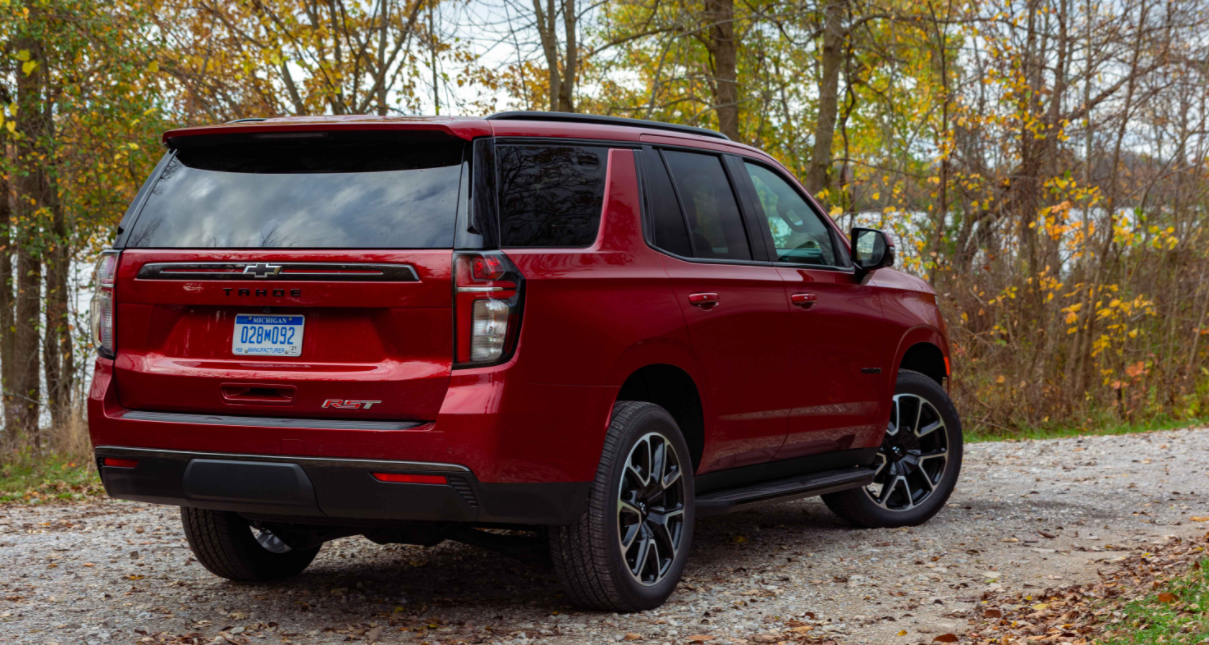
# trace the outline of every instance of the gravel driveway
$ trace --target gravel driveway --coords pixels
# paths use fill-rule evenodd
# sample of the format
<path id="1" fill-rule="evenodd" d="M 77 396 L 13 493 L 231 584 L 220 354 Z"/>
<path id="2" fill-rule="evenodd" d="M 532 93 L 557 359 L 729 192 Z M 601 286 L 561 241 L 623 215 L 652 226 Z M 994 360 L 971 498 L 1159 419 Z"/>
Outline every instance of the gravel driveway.
<path id="1" fill-rule="evenodd" d="M 832 516 L 817 498 L 699 522 L 685 580 L 663 609 L 632 615 L 583 613 L 569 607 L 551 572 L 452 542 L 433 548 L 376 545 L 360 537 L 330 542 L 304 576 L 268 587 L 234 584 L 212 576 L 191 558 L 175 508 L 109 501 L 39 508 L 0 506 L 0 643 L 128 643 L 141 641 L 244 643 L 273 642 L 491 643 L 538 639 L 550 643 L 597 643 L 640 639 L 647 643 L 684 643 L 693 635 L 713 635 L 713 642 L 768 642 L 812 636 L 848 643 L 918 643 L 967 628 L 966 614 L 986 591 L 1042 589 L 1094 578 L 1100 562 L 1121 556 L 1117 551 L 1163 540 L 1164 536 L 1201 534 L 1208 526 L 1188 519 L 1209 514 L 1209 430 L 1187 430 L 1126 436 L 968 445 L 964 475 L 947 509 L 922 528 L 892 530 L 854 530 Z"/>

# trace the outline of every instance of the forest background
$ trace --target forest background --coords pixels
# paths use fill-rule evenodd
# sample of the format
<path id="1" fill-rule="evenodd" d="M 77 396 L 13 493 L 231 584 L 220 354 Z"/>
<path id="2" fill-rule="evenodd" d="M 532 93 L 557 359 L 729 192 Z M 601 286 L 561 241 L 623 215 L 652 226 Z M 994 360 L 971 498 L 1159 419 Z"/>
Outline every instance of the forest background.
<path id="1" fill-rule="evenodd" d="M 156 0 L 0 0 L 0 373 L 4 464 L 43 459 L 89 460 L 82 408 L 93 354 L 87 321 L 92 262 L 111 240 L 127 205 L 162 154 L 160 134 L 174 127 L 284 114 L 481 115 L 505 109 L 553 110 L 624 116 L 709 127 L 770 152 L 799 177 L 845 229 L 857 223 L 886 229 L 899 241 L 900 265 L 934 283 L 948 323 L 953 355 L 952 393 L 973 436 L 1015 436 L 1194 423 L 1209 415 L 1209 237 L 1209 46 L 1206 0 Z"/>

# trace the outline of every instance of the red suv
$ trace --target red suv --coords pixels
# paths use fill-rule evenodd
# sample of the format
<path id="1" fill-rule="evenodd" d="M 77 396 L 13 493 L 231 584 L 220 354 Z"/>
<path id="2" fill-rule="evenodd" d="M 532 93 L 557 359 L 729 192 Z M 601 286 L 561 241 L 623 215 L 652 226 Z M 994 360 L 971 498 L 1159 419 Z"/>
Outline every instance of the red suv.
<path id="1" fill-rule="evenodd" d="M 921 524 L 940 510 L 956 484 L 962 457 L 961 422 L 947 394 L 948 347 L 934 292 L 924 281 L 891 269 L 895 248 L 879 230 L 852 229 L 851 244 L 787 170 L 768 155 L 711 131 L 662 123 L 555 113 L 503 113 L 484 118 L 260 118 L 166 133 L 166 154 L 122 220 L 114 245 L 99 261 L 91 316 L 99 353 L 90 392 L 89 424 L 100 473 L 111 497 L 181 506 L 185 533 L 198 561 L 215 574 L 235 580 L 272 580 L 301 573 L 327 540 L 359 534 L 379 543 L 433 544 L 450 539 L 547 559 L 580 606 L 621 612 L 656 607 L 669 596 L 683 573 L 696 518 L 820 494 L 834 512 L 859 527 Z"/>

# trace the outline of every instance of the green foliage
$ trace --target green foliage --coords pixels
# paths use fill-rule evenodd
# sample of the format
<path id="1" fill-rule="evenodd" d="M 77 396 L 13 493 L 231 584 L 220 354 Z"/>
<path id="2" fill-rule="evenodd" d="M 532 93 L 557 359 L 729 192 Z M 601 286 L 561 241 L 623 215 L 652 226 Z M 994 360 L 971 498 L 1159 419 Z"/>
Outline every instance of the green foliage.
<path id="1" fill-rule="evenodd" d="M 1201 559 L 1188 573 L 1169 582 L 1143 598 L 1129 603 L 1118 610 L 1124 615 L 1119 618 L 1118 627 L 1099 643 L 1107 645 L 1190 645 L 1202 643 L 1209 638 L 1209 581 L 1209 559 Z"/>
<path id="2" fill-rule="evenodd" d="M 0 503 L 42 504 L 58 501 L 76 500 L 99 496 L 104 492 L 92 460 L 54 454 L 37 455 L 27 449 L 7 456 L 0 468 Z"/>

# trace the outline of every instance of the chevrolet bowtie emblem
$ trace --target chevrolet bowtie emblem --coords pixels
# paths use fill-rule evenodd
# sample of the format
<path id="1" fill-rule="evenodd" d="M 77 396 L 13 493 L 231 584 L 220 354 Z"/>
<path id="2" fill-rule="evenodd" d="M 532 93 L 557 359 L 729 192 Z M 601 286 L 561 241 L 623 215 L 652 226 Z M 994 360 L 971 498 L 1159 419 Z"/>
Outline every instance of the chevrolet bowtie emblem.
<path id="1" fill-rule="evenodd" d="M 245 275 L 251 275 L 258 279 L 262 279 L 277 275 L 282 271 L 282 265 L 273 265 L 265 263 L 259 263 L 257 264 L 245 266 L 243 273 Z"/>

